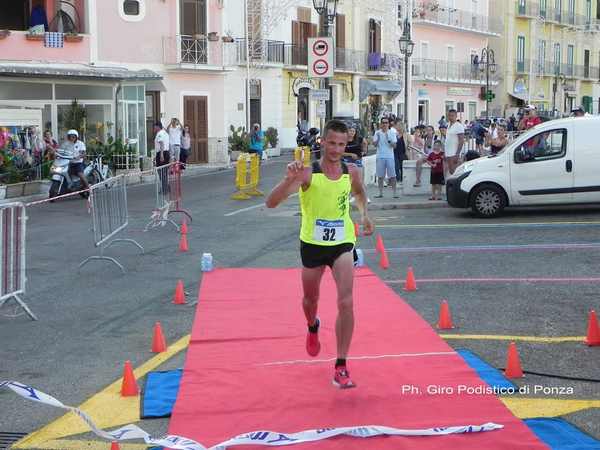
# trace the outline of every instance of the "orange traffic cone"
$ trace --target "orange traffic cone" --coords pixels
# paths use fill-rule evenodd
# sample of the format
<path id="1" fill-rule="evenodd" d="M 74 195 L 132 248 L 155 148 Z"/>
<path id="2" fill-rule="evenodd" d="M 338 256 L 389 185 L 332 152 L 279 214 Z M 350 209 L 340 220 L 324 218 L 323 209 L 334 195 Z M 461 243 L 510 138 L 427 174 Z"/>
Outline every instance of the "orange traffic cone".
<path id="1" fill-rule="evenodd" d="M 188 228 L 187 221 L 184 217 L 181 227 L 181 234 L 186 235 L 187 235 L 188 231 Z"/>
<path id="2" fill-rule="evenodd" d="M 589 314 L 588 328 L 587 332 L 587 336 L 584 342 L 589 346 L 600 346 L 600 328 L 598 323 L 597 316 L 595 310 L 591 310 Z"/>
<path id="3" fill-rule="evenodd" d="M 378 234 L 376 238 L 376 250 L 380 253 L 382 253 L 384 251 L 384 247 L 383 240 L 380 234 Z"/>
<path id="4" fill-rule="evenodd" d="M 187 236 L 186 234 L 182 234 L 181 239 L 179 245 L 179 251 L 182 252 L 187 252 L 189 249 L 187 240 Z"/>
<path id="5" fill-rule="evenodd" d="M 412 267 L 409 267 L 408 270 L 404 288 L 405 291 L 416 291 L 417 287 L 413 269 Z"/>
<path id="6" fill-rule="evenodd" d="M 443 300 L 440 307 L 440 311 L 439 318 L 437 326 L 438 329 L 450 329 L 454 328 L 452 321 L 450 310 L 449 306 L 446 300 Z"/>
<path id="7" fill-rule="evenodd" d="M 359 237 L 360 235 L 360 228 L 358 223 L 354 223 L 354 229 L 355 237 Z"/>
<path id="8" fill-rule="evenodd" d="M 383 251 L 381 253 L 380 263 L 380 267 L 385 270 L 387 270 L 388 269 L 390 265 L 387 253 L 385 249 L 383 249 Z"/>
<path id="9" fill-rule="evenodd" d="M 519 378 L 523 377 L 523 373 L 520 362 L 519 356 L 516 345 L 513 341 L 509 344 L 505 374 L 506 378 Z"/>
<path id="10" fill-rule="evenodd" d="M 175 293 L 173 300 L 173 304 L 179 305 L 186 304 L 184 288 L 183 282 L 182 280 L 178 280 Z"/>
<path id="11" fill-rule="evenodd" d="M 167 350 L 166 340 L 164 336 L 160 322 L 156 322 L 154 328 L 152 344 L 151 352 L 155 353 L 159 353 L 163 352 Z"/>
<path id="12" fill-rule="evenodd" d="M 117 441 L 113 441 L 111 444 L 110 450 L 120 450 L 120 446 L 118 442 Z"/>
<path id="13" fill-rule="evenodd" d="M 136 396 L 139 394 L 139 390 L 131 364 L 129 360 L 124 363 L 123 379 L 121 389 L 121 397 Z"/>

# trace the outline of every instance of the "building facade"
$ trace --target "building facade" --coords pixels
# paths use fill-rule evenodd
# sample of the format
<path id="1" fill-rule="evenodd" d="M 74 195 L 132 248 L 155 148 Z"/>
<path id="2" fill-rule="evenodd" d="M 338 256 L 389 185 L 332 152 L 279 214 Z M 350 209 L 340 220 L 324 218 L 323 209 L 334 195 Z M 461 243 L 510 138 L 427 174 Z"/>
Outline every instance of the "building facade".
<path id="1" fill-rule="evenodd" d="M 495 105 L 510 114 L 525 104 L 535 104 L 542 115 L 552 116 L 568 114 L 574 106 L 581 106 L 589 113 L 598 113 L 600 104 L 600 11 L 598 0 L 493 0 L 492 5 L 505 19 L 505 31 L 502 38 L 493 40 L 493 44 L 504 60 L 503 82 L 499 89 Z"/>
<path id="2" fill-rule="evenodd" d="M 321 127 L 319 102 L 311 99 L 310 91 L 320 88 L 319 79 L 309 79 L 307 63 L 308 58 L 307 39 L 321 35 L 323 31 L 323 20 L 314 10 L 311 0 L 284 1 L 254 0 L 231 0 L 228 4 L 233 10 L 242 11 L 248 6 L 248 34 L 244 30 L 244 15 L 227 15 L 226 28 L 236 37 L 236 61 L 240 69 L 229 76 L 231 89 L 227 91 L 227 102 L 230 106 L 229 119 L 234 126 L 246 125 L 246 116 L 243 103 L 246 77 L 250 79 L 250 123 L 261 123 L 263 128 L 273 126 L 279 130 L 282 147 L 294 147 L 298 125 Z M 336 20 L 329 26 L 329 35 L 333 37 L 335 45 L 335 75 L 330 80 L 330 99 L 327 117 L 348 117 L 361 120 L 366 128 L 383 114 L 396 112 L 402 85 L 400 77 L 402 72 L 397 40 L 396 0 L 367 3 L 359 0 L 348 0 L 340 3 Z M 246 57 L 247 51 L 250 55 L 250 62 Z"/>
<path id="3" fill-rule="evenodd" d="M 411 125 L 422 124 L 437 124 L 441 117 L 447 115 L 447 111 L 452 108 L 457 109 L 461 119 L 471 120 L 485 115 L 486 105 L 483 93 L 486 88 L 486 66 L 479 63 L 483 50 L 488 45 L 489 39 L 500 35 L 501 16 L 495 14 L 489 15 L 488 0 L 416 0 L 412 6 L 412 39 L 415 43 L 412 61 L 412 89 L 410 117 Z M 497 84 L 497 75 L 491 72 L 490 77 L 489 89 L 494 90 Z M 497 67 L 501 67 L 501 61 L 496 60 Z M 496 115 L 497 111 L 490 111 L 490 115 Z"/>
<path id="4" fill-rule="evenodd" d="M 85 140 L 105 140 L 109 135 L 122 139 L 141 155 L 149 154 L 153 144 L 152 124 L 159 119 L 166 125 L 174 116 L 191 126 L 193 138 L 191 160 L 195 162 L 217 162 L 226 150 L 225 104 L 226 76 L 234 67 L 226 61 L 225 43 L 222 38 L 223 0 L 182 0 L 161 2 L 146 0 L 78 0 L 67 2 L 53 0 L 23 1 L 0 6 L 0 50 L 0 104 L 42 108 L 44 126 L 61 139 L 66 131 L 63 119 L 75 98 L 87 112 L 84 129 Z M 37 34 L 30 27 L 32 19 L 39 22 Z"/>

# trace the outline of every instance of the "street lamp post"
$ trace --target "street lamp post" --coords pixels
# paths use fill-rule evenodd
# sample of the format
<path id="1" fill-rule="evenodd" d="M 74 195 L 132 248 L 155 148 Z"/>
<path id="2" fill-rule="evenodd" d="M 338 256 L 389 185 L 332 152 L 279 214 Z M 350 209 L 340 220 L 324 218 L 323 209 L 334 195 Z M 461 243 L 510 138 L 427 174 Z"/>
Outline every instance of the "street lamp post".
<path id="1" fill-rule="evenodd" d="M 558 71 L 555 71 L 554 79 L 553 84 L 553 92 L 552 113 L 555 117 L 556 115 L 556 97 L 559 81 L 563 89 L 566 83 L 566 76 Z"/>
<path id="2" fill-rule="evenodd" d="M 410 57 L 412 56 L 414 49 L 414 43 L 411 38 L 411 26 L 408 17 L 404 19 L 403 33 L 399 40 L 400 53 L 404 56 L 404 119 L 406 130 L 409 129 L 408 117 L 409 105 L 409 88 L 408 84 L 409 78 L 409 69 Z"/>
<path id="3" fill-rule="evenodd" d="M 323 18 L 323 26 L 321 27 L 320 34 L 321 37 L 329 37 L 330 27 L 334 22 L 336 18 L 338 0 L 313 0 L 313 6 L 318 15 Z M 330 89 L 328 77 L 321 80 L 321 88 L 329 91 Z M 325 102 L 326 108 L 326 119 L 330 118 L 329 110 L 330 111 L 329 105 L 331 101 L 331 92 L 330 95 L 330 100 Z M 336 51 L 333 48 L 332 51 Z"/>
<path id="4" fill-rule="evenodd" d="M 492 98 L 492 94 L 490 90 L 490 74 L 495 74 L 497 67 L 495 61 L 495 54 L 493 50 L 488 46 L 482 49 L 481 56 L 479 62 L 480 71 L 485 72 L 486 78 L 486 91 L 485 95 L 486 105 L 486 118 L 489 119 L 490 115 L 490 105 Z"/>

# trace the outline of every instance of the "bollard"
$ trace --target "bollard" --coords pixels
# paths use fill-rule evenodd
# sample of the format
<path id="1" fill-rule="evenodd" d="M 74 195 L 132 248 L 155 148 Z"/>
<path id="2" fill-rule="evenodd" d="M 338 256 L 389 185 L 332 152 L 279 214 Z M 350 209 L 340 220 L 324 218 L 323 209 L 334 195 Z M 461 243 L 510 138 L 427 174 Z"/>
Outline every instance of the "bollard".
<path id="1" fill-rule="evenodd" d="M 250 181 L 249 188 L 247 194 L 251 196 L 264 196 L 264 194 L 259 190 L 257 188 L 260 181 L 260 162 L 258 154 L 252 154 L 250 158 Z"/>
<path id="2" fill-rule="evenodd" d="M 231 197 L 232 199 L 239 200 L 246 200 L 252 197 L 244 191 L 248 188 L 247 177 L 247 154 L 243 153 L 238 157 L 236 165 L 236 183 L 237 191 Z"/>
<path id="3" fill-rule="evenodd" d="M 297 161 L 302 161 L 305 168 L 306 167 L 310 167 L 311 155 L 311 151 L 310 147 L 297 147 L 294 151 L 294 159 Z"/>

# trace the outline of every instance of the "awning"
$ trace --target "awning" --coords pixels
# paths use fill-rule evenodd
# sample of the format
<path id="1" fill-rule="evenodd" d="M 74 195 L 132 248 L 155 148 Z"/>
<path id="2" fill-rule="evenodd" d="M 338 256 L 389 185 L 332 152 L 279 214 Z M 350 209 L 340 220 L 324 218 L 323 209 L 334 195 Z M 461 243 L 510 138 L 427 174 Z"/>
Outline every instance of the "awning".
<path id="1" fill-rule="evenodd" d="M 383 80 L 361 79 L 359 89 L 359 101 L 362 102 L 370 95 L 396 95 L 403 91 L 401 84 L 392 80 Z"/>
<path id="2" fill-rule="evenodd" d="M 524 92 L 525 93 L 520 93 L 510 92 L 509 90 L 508 94 L 513 97 L 519 100 L 527 102 L 529 100 L 528 93 Z"/>
<path id="3" fill-rule="evenodd" d="M 16 64 L 0 64 L 0 77 L 20 77 L 25 76 L 37 78 L 55 78 L 60 77 L 80 79 L 122 81 L 132 81 L 161 80 L 163 77 L 157 73 L 150 70 L 129 70 L 125 68 L 117 67 L 97 67 L 88 65 L 78 64 L 48 65 L 22 64 Z"/>
<path id="4" fill-rule="evenodd" d="M 153 91 L 166 92 L 167 90 L 165 86 L 161 80 L 149 80 L 151 81 L 146 81 L 145 85 L 146 87 L 146 91 Z"/>

